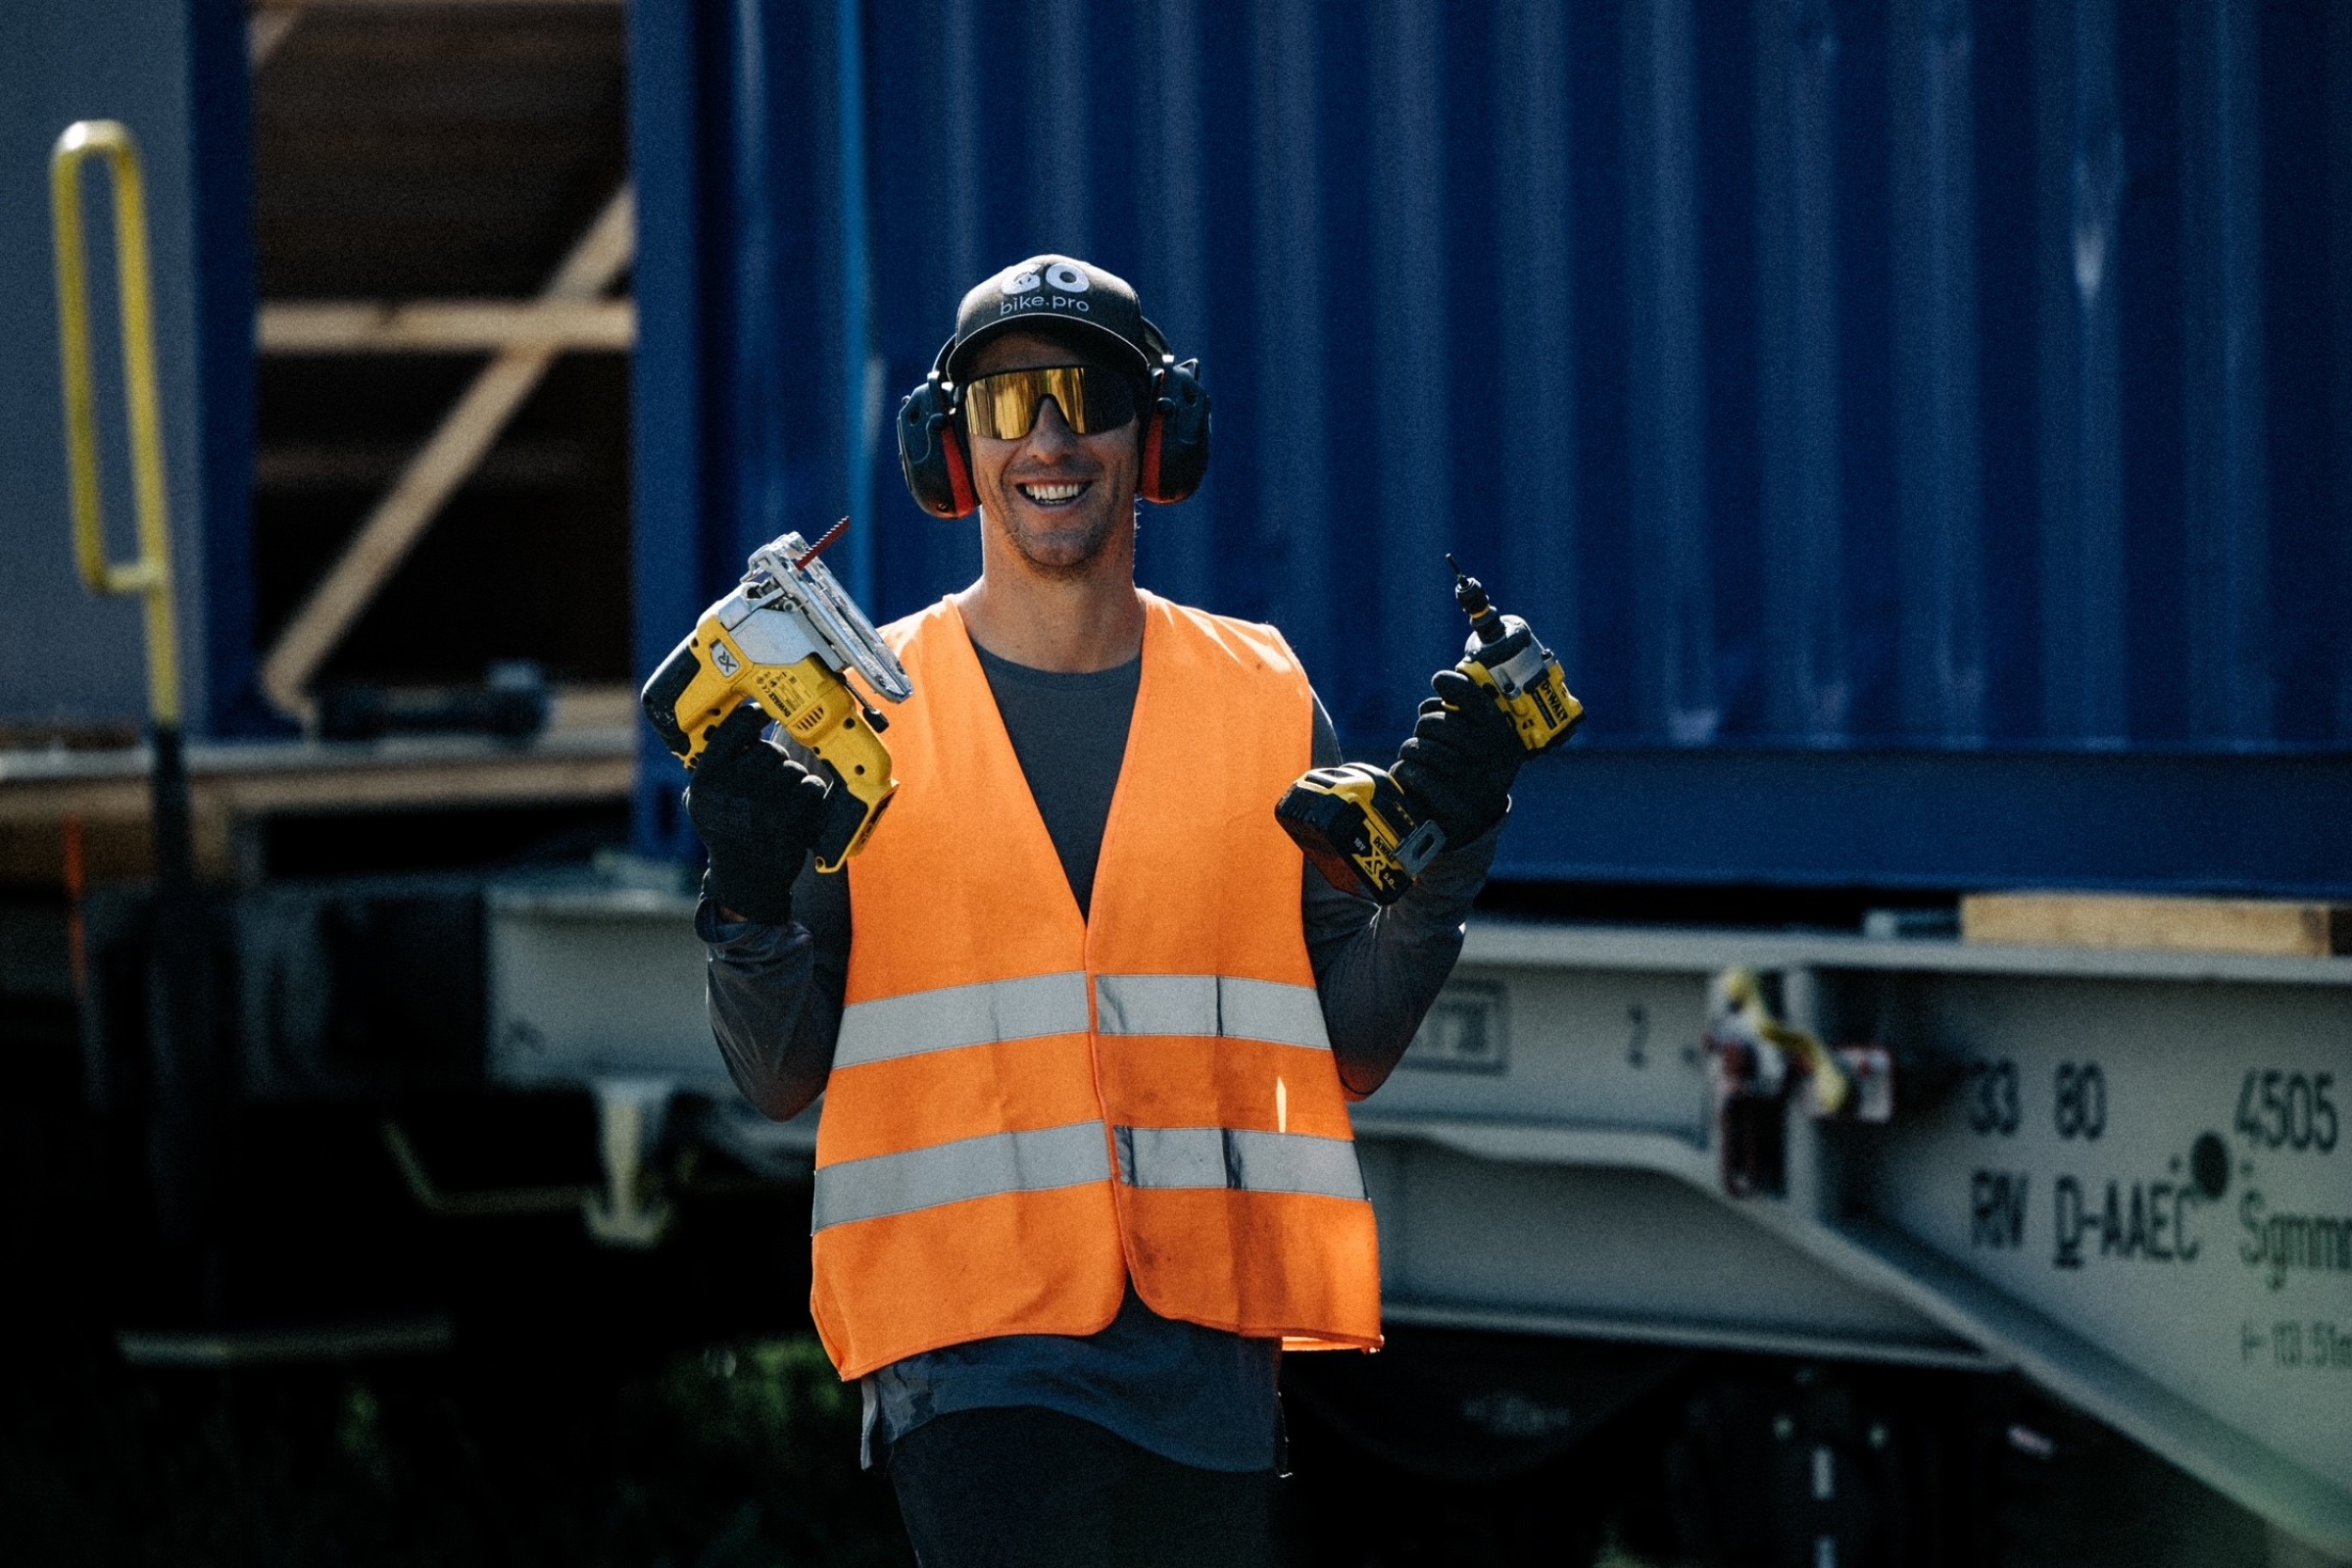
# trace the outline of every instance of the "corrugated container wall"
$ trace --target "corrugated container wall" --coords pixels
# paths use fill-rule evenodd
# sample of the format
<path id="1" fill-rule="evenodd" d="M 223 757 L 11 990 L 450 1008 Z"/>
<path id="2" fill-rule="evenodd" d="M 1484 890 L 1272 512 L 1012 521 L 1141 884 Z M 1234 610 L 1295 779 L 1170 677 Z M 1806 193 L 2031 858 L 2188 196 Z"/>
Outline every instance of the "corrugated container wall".
<path id="1" fill-rule="evenodd" d="M 1514 878 L 1949 888 L 2002 884 L 2352 890 L 2352 6 L 2220 0 L 1813 0 L 1188 4 L 1173 0 L 633 6 L 634 145 L 642 190 L 639 654 L 650 665 L 765 535 L 857 514 L 848 575 L 881 616 L 906 612 L 975 574 L 974 527 L 929 521 L 904 494 L 889 442 L 897 401 L 927 369 L 964 287 L 1037 250 L 1075 252 L 1126 275 L 1215 395 L 1216 461 L 1200 497 L 1143 516 L 1142 579 L 1170 595 L 1281 625 L 1356 753 L 1386 755 L 1461 633 L 1440 554 L 1452 549 L 1555 646 L 1592 715 L 1579 747 L 1527 772 L 1500 872 Z M 655 757 L 642 822 L 648 844 L 678 846 L 673 764 Z"/>

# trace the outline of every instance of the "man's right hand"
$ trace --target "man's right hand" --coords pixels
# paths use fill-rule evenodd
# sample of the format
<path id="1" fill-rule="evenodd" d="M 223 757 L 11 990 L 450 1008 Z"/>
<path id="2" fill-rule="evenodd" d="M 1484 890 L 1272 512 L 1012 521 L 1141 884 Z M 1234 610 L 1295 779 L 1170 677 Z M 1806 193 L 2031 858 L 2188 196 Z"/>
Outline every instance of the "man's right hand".
<path id="1" fill-rule="evenodd" d="M 725 917 L 780 925 L 790 918 L 792 886 L 814 843 L 828 791 L 824 782 L 760 738 L 769 718 L 757 704 L 745 703 L 714 730 L 683 798 L 686 808 L 709 853 L 707 891 Z"/>

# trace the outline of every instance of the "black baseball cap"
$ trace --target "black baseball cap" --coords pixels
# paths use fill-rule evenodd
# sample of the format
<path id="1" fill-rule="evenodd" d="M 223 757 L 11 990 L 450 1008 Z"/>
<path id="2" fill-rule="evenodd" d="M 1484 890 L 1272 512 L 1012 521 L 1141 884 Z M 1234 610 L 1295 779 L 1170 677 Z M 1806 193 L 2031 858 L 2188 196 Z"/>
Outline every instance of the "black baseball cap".
<path id="1" fill-rule="evenodd" d="M 1081 260 L 1048 253 L 1014 264 L 972 288 L 962 299 L 946 366 L 949 380 L 962 381 L 961 368 L 973 350 L 993 337 L 1011 330 L 1057 329 L 1105 351 L 1107 363 L 1132 370 L 1143 381 L 1159 363 L 1158 333 L 1144 318 L 1135 291 L 1124 279 Z"/>

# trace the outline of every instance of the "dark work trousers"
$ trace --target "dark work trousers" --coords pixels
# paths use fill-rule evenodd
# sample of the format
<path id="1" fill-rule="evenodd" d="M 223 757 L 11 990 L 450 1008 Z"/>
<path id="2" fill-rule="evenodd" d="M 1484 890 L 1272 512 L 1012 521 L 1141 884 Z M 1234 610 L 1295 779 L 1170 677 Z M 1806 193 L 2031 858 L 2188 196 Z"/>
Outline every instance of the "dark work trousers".
<path id="1" fill-rule="evenodd" d="M 903 1518 L 923 1568 L 1272 1568 L 1271 1519 L 1275 1472 L 1220 1472 L 1185 1465 L 1146 1450 L 1092 1423 L 1056 1411 L 1025 1406 L 959 1411 L 932 1418 L 890 1446 L 888 1464 Z"/>

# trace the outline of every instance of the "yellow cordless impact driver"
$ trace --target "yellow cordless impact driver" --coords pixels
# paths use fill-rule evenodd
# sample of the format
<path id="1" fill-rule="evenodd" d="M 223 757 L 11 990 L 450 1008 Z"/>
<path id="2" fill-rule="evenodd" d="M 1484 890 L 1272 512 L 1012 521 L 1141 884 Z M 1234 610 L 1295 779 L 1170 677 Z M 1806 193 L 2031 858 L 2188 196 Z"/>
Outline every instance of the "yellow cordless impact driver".
<path id="1" fill-rule="evenodd" d="M 1440 823 L 1419 813 L 1390 771 L 1359 762 L 1312 770 L 1293 785 L 1276 807 L 1277 819 L 1333 886 L 1359 891 L 1383 905 L 1395 903 L 1446 845 Z M 1448 554 L 1455 578 L 1455 597 L 1473 628 L 1458 669 L 1487 692 L 1512 721 L 1522 744 L 1531 755 L 1546 754 L 1564 742 L 1582 721 L 1584 707 L 1569 690 L 1559 662 L 1521 617 L 1496 612 L 1478 580 L 1467 576 Z"/>
<path id="2" fill-rule="evenodd" d="M 814 755 L 834 775 L 815 848 L 817 870 L 831 873 L 861 848 L 897 786 L 887 746 L 879 739 L 888 722 L 845 678 L 854 669 L 880 698 L 895 704 L 912 695 L 912 687 L 901 662 L 818 557 L 849 525 L 845 517 L 810 547 L 797 532 L 787 532 L 753 553 L 740 585 L 710 607 L 646 684 L 640 703 L 664 742 L 692 770 L 716 726 L 746 701 L 756 701 L 791 739 Z"/>

